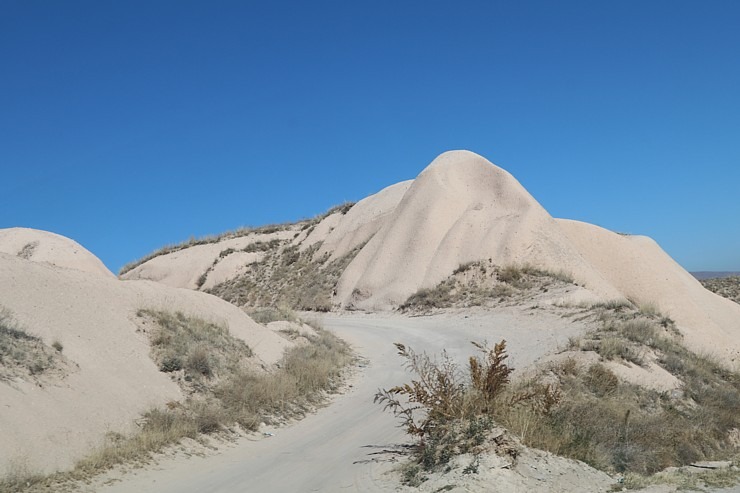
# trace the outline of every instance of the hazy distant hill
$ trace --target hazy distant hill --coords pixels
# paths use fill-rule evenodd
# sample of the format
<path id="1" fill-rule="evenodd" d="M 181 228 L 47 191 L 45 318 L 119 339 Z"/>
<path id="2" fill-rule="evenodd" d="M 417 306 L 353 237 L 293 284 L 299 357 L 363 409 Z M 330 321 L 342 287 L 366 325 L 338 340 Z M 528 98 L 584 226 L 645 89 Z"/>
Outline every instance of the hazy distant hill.
<path id="1" fill-rule="evenodd" d="M 690 273 L 699 280 L 710 279 L 731 277 L 736 276 L 740 276 L 740 272 L 716 271 L 699 271 Z"/>

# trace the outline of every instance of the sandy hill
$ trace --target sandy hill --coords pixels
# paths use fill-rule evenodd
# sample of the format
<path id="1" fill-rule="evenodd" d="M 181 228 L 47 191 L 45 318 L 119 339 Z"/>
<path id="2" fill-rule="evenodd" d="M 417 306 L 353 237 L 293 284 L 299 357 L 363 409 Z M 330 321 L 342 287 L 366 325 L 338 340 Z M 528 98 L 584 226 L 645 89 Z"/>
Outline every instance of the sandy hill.
<path id="1" fill-rule="evenodd" d="M 467 151 L 451 151 L 438 156 L 415 180 L 399 183 L 363 200 L 346 211 L 331 214 L 309 227 L 295 225 L 275 243 L 268 260 L 246 255 L 249 251 L 229 251 L 244 245 L 219 242 L 202 249 L 163 255 L 144 263 L 124 276 L 129 279 L 159 279 L 180 287 L 193 287 L 193 279 L 203 278 L 201 287 L 240 305 L 269 301 L 252 293 L 270 288 L 260 278 L 275 279 L 276 273 L 285 273 L 276 252 L 308 252 L 320 265 L 314 274 L 338 269 L 338 259 L 345 259 L 335 284 L 322 296 L 331 297 L 331 306 L 348 309 L 385 310 L 397 307 L 421 288 L 431 288 L 450 276 L 460 264 L 484 259 L 496 265 L 527 264 L 536 268 L 569 274 L 581 288 L 556 301 L 568 303 L 626 298 L 638 304 L 652 304 L 677 321 L 691 347 L 719 354 L 728 361 L 736 361 L 740 350 L 740 307 L 707 291 L 648 237 L 620 235 L 592 225 L 552 218 L 513 176 L 480 156 Z M 287 302 L 291 299 L 279 296 L 271 298 Z M 238 241 L 261 241 L 256 237 Z M 295 284 L 300 272 L 290 279 Z M 306 283 L 305 289 L 315 289 Z"/>
<path id="2" fill-rule="evenodd" d="M 49 471 L 70 466 L 109 432 L 128 432 L 143 411 L 183 398 L 180 388 L 151 360 L 149 340 L 139 330 L 138 310 L 147 308 L 195 315 L 227 326 L 233 335 L 244 340 L 255 352 L 255 366 L 275 363 L 290 343 L 270 330 L 252 321 L 242 310 L 214 296 L 146 281 L 121 281 L 110 274 L 94 256 L 72 241 L 49 233 L 14 229 L 0 231 L 0 244 L 6 253 L 0 253 L 0 305 L 5 322 L 12 316 L 12 325 L 35 337 L 33 351 L 41 351 L 40 365 L 53 360 L 58 363 L 54 371 L 35 374 L 35 367 L 30 365 L 31 377 L 0 373 L 0 430 L 3 436 L 0 451 L 0 476 L 13 463 L 22 463 L 34 470 Z M 30 255 L 17 255 L 27 243 L 37 243 Z"/>
<path id="3" fill-rule="evenodd" d="M 54 233 L 26 228 L 9 228 L 0 230 L 0 253 L 17 256 L 24 259 L 39 262 L 43 262 L 60 267 L 79 270 L 108 277 L 115 277 L 97 257 L 73 240 Z"/>

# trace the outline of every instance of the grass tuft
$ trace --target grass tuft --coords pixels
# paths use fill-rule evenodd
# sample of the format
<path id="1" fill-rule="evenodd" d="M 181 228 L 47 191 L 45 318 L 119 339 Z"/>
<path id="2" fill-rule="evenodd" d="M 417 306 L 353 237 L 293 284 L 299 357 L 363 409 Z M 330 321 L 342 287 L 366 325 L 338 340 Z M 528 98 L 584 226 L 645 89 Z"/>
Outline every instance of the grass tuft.
<path id="1" fill-rule="evenodd" d="M 175 252 L 198 245 L 217 243 L 224 240 L 246 236 L 250 234 L 262 234 L 266 235 L 280 231 L 285 231 L 293 229 L 304 229 L 315 225 L 328 216 L 335 213 L 345 214 L 355 203 L 348 202 L 332 208 L 327 212 L 312 219 L 290 223 L 266 225 L 258 227 L 243 227 L 216 235 L 211 235 L 200 238 L 191 237 L 189 240 L 176 244 L 167 245 L 141 258 L 126 264 L 120 270 L 118 275 L 121 276 L 150 260 L 159 256 Z M 249 246 L 244 251 L 263 251 L 261 250 L 248 250 Z"/>
<path id="2" fill-rule="evenodd" d="M 161 408 L 149 409 L 137 423 L 140 428 L 129 436 L 110 432 L 102 445 L 87 457 L 77 463 L 74 470 L 45 476 L 19 473 L 0 479 L 0 491 L 23 491 L 39 484 L 52 491 L 69 482 L 83 480 L 123 463 L 135 464 L 149 461 L 153 454 L 186 438 L 197 439 L 203 434 L 221 433 L 238 425 L 247 430 L 256 430 L 261 423 L 277 423 L 303 415 L 326 398 L 326 393 L 338 390 L 343 370 L 355 359 L 348 345 L 314 323 L 318 335 L 308 338 L 308 343 L 286 351 L 281 361 L 269 372 L 256 370 L 257 365 L 249 362 L 253 354 L 243 342 L 230 336 L 226 328 L 195 317 L 188 317 L 182 314 L 143 310 L 138 315 L 155 326 L 154 330 L 146 329 L 152 344 L 152 355 L 163 371 L 180 371 L 162 369 L 174 361 L 162 359 L 163 354 L 179 357 L 186 378 L 173 378 L 184 388 L 187 398 L 182 402 L 172 402 Z"/>
<path id="3" fill-rule="evenodd" d="M 46 373 L 50 370 L 62 368 L 65 359 L 60 355 L 62 347 L 58 340 L 53 347 L 46 345 L 39 337 L 29 334 L 26 329 L 19 324 L 12 313 L 0 305 L 0 381 L 6 381 L 18 378 L 27 380 Z"/>

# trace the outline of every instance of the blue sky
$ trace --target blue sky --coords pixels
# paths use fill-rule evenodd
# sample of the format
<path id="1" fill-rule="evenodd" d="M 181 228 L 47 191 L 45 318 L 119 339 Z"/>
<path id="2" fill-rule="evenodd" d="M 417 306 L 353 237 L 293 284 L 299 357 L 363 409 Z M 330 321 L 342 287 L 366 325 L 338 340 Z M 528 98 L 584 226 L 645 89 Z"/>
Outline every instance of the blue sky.
<path id="1" fill-rule="evenodd" d="M 740 1 L 646 1 L 388 2 L 66 1 L 0 1 L 0 167 L 2 179 L 0 227 L 24 226 L 52 231 L 75 239 L 100 257 L 112 270 L 163 245 L 234 228 L 310 217 L 346 200 L 355 201 L 399 181 L 415 177 L 437 154 L 450 149 L 471 149 L 511 172 L 553 216 L 580 219 L 622 232 L 650 235 L 687 270 L 740 270 Z"/>

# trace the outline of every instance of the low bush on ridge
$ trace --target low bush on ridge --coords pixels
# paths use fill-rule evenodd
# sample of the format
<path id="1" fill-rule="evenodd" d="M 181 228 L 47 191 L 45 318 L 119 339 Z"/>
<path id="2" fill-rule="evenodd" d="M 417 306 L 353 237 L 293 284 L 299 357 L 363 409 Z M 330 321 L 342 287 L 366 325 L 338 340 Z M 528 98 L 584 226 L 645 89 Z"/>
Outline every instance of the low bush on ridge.
<path id="1" fill-rule="evenodd" d="M 346 214 L 353 206 L 355 202 L 346 202 L 331 208 L 326 212 L 308 220 L 278 224 L 270 224 L 257 227 L 243 227 L 216 235 L 205 236 L 201 238 L 192 237 L 188 240 L 182 243 L 167 245 L 125 265 L 120 269 L 118 275 L 121 276 L 154 258 L 198 245 L 217 243 L 224 240 L 241 237 L 251 234 L 268 234 L 291 229 L 305 229 L 314 226 L 329 215 L 337 213 Z M 254 247 L 249 246 L 243 251 L 263 251 L 266 244 L 262 242 L 256 242 Z"/>

